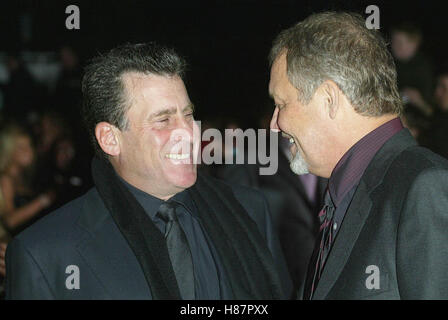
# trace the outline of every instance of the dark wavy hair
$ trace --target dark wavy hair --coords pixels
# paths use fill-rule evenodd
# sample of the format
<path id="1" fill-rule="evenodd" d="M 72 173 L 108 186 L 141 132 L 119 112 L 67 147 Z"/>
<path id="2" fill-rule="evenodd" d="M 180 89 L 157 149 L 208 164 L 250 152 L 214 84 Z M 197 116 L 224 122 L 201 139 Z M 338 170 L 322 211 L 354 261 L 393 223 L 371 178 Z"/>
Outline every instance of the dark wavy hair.
<path id="1" fill-rule="evenodd" d="M 86 67 L 82 82 L 83 105 L 82 111 L 83 120 L 96 154 L 106 157 L 95 138 L 95 127 L 100 122 L 107 122 L 124 131 L 129 127 L 126 115 L 130 105 L 123 81 L 123 75 L 130 72 L 167 76 L 175 76 L 184 77 L 186 66 L 185 60 L 172 49 L 152 42 L 140 44 L 126 44 L 113 49 L 107 53 L 93 58 Z"/>

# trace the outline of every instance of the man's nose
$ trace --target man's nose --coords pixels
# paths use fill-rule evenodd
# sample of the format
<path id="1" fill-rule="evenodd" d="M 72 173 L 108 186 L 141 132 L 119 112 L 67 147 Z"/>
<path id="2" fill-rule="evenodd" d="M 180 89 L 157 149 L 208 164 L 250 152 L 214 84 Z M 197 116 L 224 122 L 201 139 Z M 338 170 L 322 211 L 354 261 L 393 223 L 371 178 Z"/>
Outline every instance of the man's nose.
<path id="1" fill-rule="evenodd" d="M 278 107 L 276 107 L 273 114 L 270 124 L 270 128 L 272 131 L 279 132 L 280 130 L 280 129 L 277 122 L 278 120 L 278 114 L 279 110 Z"/>

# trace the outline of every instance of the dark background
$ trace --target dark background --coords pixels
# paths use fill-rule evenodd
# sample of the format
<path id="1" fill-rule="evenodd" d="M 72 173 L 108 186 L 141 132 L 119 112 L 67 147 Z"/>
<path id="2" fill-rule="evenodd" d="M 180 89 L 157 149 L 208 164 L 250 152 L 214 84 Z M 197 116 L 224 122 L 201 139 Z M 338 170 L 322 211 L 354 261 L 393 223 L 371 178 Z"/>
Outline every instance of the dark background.
<path id="1" fill-rule="evenodd" d="M 433 61 L 436 68 L 447 60 L 448 43 L 445 39 L 447 24 L 444 1 L 361 1 L 283 0 L 261 1 L 250 0 L 170 1 L 34 1 L 3 1 L 0 7 L 0 52 L 21 51 L 56 51 L 63 45 L 71 45 L 79 54 L 83 63 L 93 55 L 125 42 L 144 42 L 154 40 L 173 46 L 188 60 L 190 67 L 187 81 L 190 97 L 197 107 L 197 119 L 212 118 L 232 118 L 242 127 L 257 126 L 255 120 L 262 109 L 272 106 L 267 93 L 269 73 L 267 57 L 272 41 L 279 31 L 301 20 L 313 12 L 328 10 L 346 10 L 355 11 L 366 16 L 365 9 L 370 3 L 380 7 L 380 19 L 381 31 L 388 37 L 390 26 L 403 21 L 411 21 L 422 29 L 424 36 L 422 49 Z M 71 4 L 77 5 L 80 10 L 80 30 L 66 30 L 65 23 L 67 16 L 64 9 Z M 20 20 L 24 13 L 31 17 L 29 26 L 31 37 L 27 40 L 20 38 L 23 25 Z"/>

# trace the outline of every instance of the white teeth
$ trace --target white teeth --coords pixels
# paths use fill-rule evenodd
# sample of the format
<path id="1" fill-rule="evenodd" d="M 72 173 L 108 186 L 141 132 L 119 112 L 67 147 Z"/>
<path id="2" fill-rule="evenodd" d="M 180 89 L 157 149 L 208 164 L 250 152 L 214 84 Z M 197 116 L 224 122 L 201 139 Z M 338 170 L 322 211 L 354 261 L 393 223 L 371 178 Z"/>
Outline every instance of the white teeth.
<path id="1" fill-rule="evenodd" d="M 183 160 L 188 158 L 191 156 L 188 154 L 166 154 L 165 157 L 170 159 Z"/>
<path id="2" fill-rule="evenodd" d="M 290 138 L 289 140 L 290 144 L 293 144 L 295 142 L 293 138 Z"/>

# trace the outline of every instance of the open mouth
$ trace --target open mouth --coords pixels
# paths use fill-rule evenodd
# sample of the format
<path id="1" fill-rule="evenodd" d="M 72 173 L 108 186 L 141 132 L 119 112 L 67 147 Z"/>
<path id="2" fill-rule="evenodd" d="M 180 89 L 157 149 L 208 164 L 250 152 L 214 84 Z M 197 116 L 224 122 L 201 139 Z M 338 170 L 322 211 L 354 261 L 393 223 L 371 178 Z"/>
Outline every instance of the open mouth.
<path id="1" fill-rule="evenodd" d="M 287 139 L 288 139 L 290 144 L 294 144 L 295 142 L 294 138 L 293 138 L 289 135 L 283 132 L 282 131 L 282 136 Z"/>

